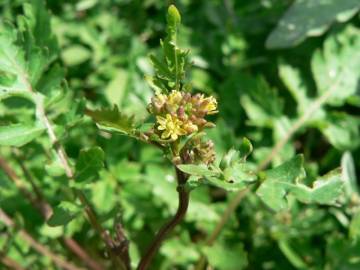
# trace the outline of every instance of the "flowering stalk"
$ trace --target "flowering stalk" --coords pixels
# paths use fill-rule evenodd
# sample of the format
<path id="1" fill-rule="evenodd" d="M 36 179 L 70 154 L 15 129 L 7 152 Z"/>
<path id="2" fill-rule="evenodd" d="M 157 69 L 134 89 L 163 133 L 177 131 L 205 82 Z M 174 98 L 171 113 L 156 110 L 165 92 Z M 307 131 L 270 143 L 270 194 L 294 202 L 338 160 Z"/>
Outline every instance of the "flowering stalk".
<path id="1" fill-rule="evenodd" d="M 175 167 L 179 164 L 210 164 L 215 161 L 214 145 L 211 140 L 205 141 L 201 140 L 202 131 L 207 127 L 213 127 L 214 124 L 206 120 L 205 116 L 213 114 L 217 112 L 217 100 L 213 97 L 206 97 L 201 94 L 190 95 L 190 93 L 173 90 L 168 94 L 157 94 L 152 99 L 148 107 L 149 112 L 156 117 L 156 122 L 153 127 L 146 135 L 150 138 L 161 138 L 161 146 L 165 149 L 170 146 L 172 153 L 172 158 L 175 168 L 177 177 L 177 187 L 179 203 L 177 211 L 173 218 L 160 229 L 141 260 L 138 266 L 137 270 L 144 270 L 148 268 L 153 258 L 166 237 L 184 218 L 188 208 L 189 202 L 189 189 L 185 186 L 189 176 Z M 186 144 L 180 150 L 179 143 L 185 137 L 189 138 Z"/>

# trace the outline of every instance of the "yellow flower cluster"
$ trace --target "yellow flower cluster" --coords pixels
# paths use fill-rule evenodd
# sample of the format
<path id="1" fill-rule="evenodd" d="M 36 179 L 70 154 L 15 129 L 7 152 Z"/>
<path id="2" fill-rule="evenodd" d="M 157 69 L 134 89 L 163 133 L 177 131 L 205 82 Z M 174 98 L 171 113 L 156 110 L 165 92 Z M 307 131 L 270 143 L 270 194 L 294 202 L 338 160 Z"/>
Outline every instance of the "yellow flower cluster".
<path id="1" fill-rule="evenodd" d="M 166 114 L 166 117 L 158 116 L 157 117 L 157 121 L 158 125 L 157 129 L 161 131 L 162 131 L 161 139 L 166 139 L 170 137 L 173 140 L 177 140 L 179 136 L 187 134 L 186 133 L 186 132 L 182 127 L 183 123 L 175 116 L 171 116 L 170 114 Z"/>
<path id="2" fill-rule="evenodd" d="M 205 119 L 205 116 L 217 113 L 217 102 L 215 98 L 211 96 L 206 98 L 203 94 L 198 94 L 192 95 L 188 93 L 174 90 L 167 95 L 163 94 L 157 94 L 152 100 L 148 108 L 150 113 L 156 116 L 157 123 L 156 124 L 155 132 L 159 134 L 162 139 L 170 139 L 174 141 L 180 137 L 178 136 L 188 135 L 203 129 L 214 125 Z"/>

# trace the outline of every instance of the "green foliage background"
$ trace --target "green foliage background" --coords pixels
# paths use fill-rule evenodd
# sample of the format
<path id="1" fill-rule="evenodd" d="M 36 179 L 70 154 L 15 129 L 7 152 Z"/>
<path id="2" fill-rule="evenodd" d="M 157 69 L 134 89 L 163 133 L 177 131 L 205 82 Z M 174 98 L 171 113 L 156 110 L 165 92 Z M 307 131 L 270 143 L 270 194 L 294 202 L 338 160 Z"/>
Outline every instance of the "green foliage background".
<path id="1" fill-rule="evenodd" d="M 305 205 L 287 196 L 289 208 L 275 212 L 251 192 L 243 199 L 215 244 L 210 247 L 203 243 L 216 225 L 234 194 L 212 187 L 201 187 L 192 192 L 190 207 L 185 220 L 162 246 L 152 269 L 193 269 L 201 254 L 205 254 L 213 269 L 360 269 L 360 205 L 358 176 L 360 165 L 360 34 L 359 1 L 263 0 L 160 1 L 152 0 L 140 1 L 116 0 L 46 1 L 51 17 L 46 13 L 40 1 L 31 2 L 20 0 L 1 0 L 0 5 L 1 15 L 0 49 L 0 125 L 0 156 L 10 164 L 28 190 L 33 190 L 27 179 L 32 178 L 52 207 L 71 198 L 70 188 L 43 128 L 34 120 L 36 114 L 32 101 L 43 103 L 59 137 L 78 172 L 78 176 L 87 180 L 82 185 L 105 227 L 112 233 L 114 222 L 121 220 L 131 244 L 130 249 L 134 267 L 157 230 L 175 212 L 177 205 L 174 172 L 158 150 L 122 136 L 99 131 L 89 117 L 83 115 L 84 107 L 93 109 L 117 105 L 121 111 L 134 115 L 138 119 L 147 119 L 146 106 L 153 95 L 143 76 L 154 74 L 148 58 L 149 53 L 159 53 L 159 40 L 165 36 L 165 14 L 169 4 L 176 4 L 182 15 L 182 25 L 178 38 L 181 48 L 189 48 L 193 67 L 189 75 L 195 90 L 216 96 L 219 103 L 219 114 L 213 119 L 217 126 L 209 132 L 219 153 L 225 153 L 230 147 L 239 148 L 245 135 L 255 148 L 248 160 L 254 168 L 263 162 L 278 142 L 285 141 L 278 154 L 272 158 L 272 166 L 278 165 L 299 153 L 304 153 L 306 174 L 305 183 L 309 185 L 318 177 L 341 165 L 345 190 L 335 206 Z M 54 227 L 59 221 L 53 219 L 47 224 L 4 171 L 0 169 L 0 207 L 19 224 L 11 230 L 0 222 L 0 258 L 9 257 L 27 269 L 58 269 L 49 258 L 34 251 L 18 233 L 19 228 L 24 228 L 38 241 L 75 264 L 85 267 L 83 263 L 65 248 L 60 236 L 73 237 L 94 258 L 106 265 L 101 239 L 88 223 L 79 207 L 60 204 L 70 221 L 66 226 Z M 23 83 L 7 61 L 10 52 L 17 59 L 26 58 L 26 63 L 18 63 L 44 98 L 19 91 Z M 101 150 L 92 148 L 79 157 L 81 149 L 99 146 L 104 150 L 104 168 L 101 160 L 92 160 L 92 170 L 82 170 L 92 156 L 102 156 Z M 19 43 L 14 29 L 9 26 L 34 35 L 24 35 Z M 45 46 L 47 50 L 39 51 L 35 46 Z"/>

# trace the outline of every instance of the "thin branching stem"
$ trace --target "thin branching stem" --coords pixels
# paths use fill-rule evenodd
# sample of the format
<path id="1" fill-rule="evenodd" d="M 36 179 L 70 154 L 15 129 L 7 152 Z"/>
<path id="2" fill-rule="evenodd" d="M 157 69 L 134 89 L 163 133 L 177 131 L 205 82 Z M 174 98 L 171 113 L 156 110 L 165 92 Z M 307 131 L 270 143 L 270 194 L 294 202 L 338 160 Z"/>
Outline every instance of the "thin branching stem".
<path id="1" fill-rule="evenodd" d="M 10 269 L 19 270 L 25 270 L 25 268 L 24 268 L 14 260 L 11 258 L 0 253 L 0 261 L 2 264 Z"/>
<path id="2" fill-rule="evenodd" d="M 45 256 L 50 258 L 55 264 L 61 268 L 68 270 L 80 270 L 82 269 L 69 262 L 64 259 L 51 251 L 46 247 L 40 243 L 35 240 L 28 232 L 23 229 L 20 229 L 17 231 L 19 236 L 24 240 L 35 250 L 41 254 Z M 2 222 L 8 227 L 14 228 L 16 225 L 14 221 L 0 208 L 0 221 Z"/>
<path id="3" fill-rule="evenodd" d="M 146 252 L 141 259 L 137 269 L 140 270 L 146 270 L 150 265 L 153 259 L 160 247 L 162 243 L 178 224 L 182 221 L 186 214 L 188 208 L 189 202 L 189 191 L 185 187 L 186 180 L 186 176 L 180 171 L 176 168 L 176 173 L 177 177 L 178 185 L 177 189 L 179 202 L 177 211 L 173 218 L 166 223 L 159 231 L 148 248 Z"/>
<path id="4" fill-rule="evenodd" d="M 37 186 L 33 180 L 31 184 L 32 188 L 36 188 L 35 196 L 30 192 L 28 191 L 18 175 L 12 168 L 4 158 L 0 157 L 0 167 L 19 190 L 24 196 L 24 197 L 28 199 L 35 209 L 37 209 L 46 221 L 50 217 L 53 212 L 51 205 L 46 201 L 41 191 Z M 94 270 L 103 270 L 104 268 L 89 255 L 74 239 L 70 238 L 63 238 L 65 245 L 87 265 Z M 25 169 L 27 177 L 29 177 L 30 173 L 24 164 L 19 160 L 22 165 L 21 167 L 25 175 Z"/>
<path id="5" fill-rule="evenodd" d="M 51 122 L 46 113 L 44 105 L 44 97 L 40 94 L 35 91 L 32 86 L 25 70 L 24 70 L 15 63 L 14 64 L 18 70 L 21 79 L 26 86 L 28 92 L 32 94 L 34 98 L 34 102 L 36 103 L 36 115 L 39 121 L 43 124 L 45 128 L 51 143 L 69 181 L 74 181 L 74 173 L 64 148 L 60 141 L 58 139 L 53 126 Z M 74 193 L 83 205 L 86 213 L 91 224 L 95 230 L 97 230 L 105 244 L 109 254 L 113 262 L 117 267 L 119 269 L 123 270 L 127 270 L 127 268 L 120 258 L 114 251 L 114 243 L 110 236 L 103 228 L 96 215 L 94 210 L 91 205 L 86 198 L 85 194 L 81 190 L 73 189 Z"/>

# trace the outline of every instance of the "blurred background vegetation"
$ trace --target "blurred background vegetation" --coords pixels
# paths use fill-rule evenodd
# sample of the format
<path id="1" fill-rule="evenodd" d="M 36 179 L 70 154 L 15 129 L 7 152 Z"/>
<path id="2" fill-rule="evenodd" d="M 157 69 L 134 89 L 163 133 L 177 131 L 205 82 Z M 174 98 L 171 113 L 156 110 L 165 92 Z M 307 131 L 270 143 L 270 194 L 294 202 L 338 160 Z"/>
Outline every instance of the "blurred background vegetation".
<path id="1" fill-rule="evenodd" d="M 290 210 L 273 213 L 251 192 L 243 199 L 213 246 L 206 246 L 205 242 L 234 195 L 215 188 L 202 187 L 192 192 L 190 208 L 185 220 L 162 247 L 152 269 L 193 269 L 202 254 L 207 256 L 210 269 L 360 269 L 360 201 L 358 193 L 360 166 L 360 21 L 358 0 L 242 0 L 177 1 L 135 0 L 103 0 L 59 1 L 47 0 L 47 7 L 50 11 L 52 31 L 58 40 L 55 77 L 63 83 L 61 89 L 53 89 L 47 108 L 70 158 L 75 161 L 81 148 L 100 145 L 105 153 L 105 165 L 98 180 L 87 186 L 87 194 L 106 229 L 113 231 L 113 223 L 120 219 L 131 242 L 130 249 L 134 266 L 160 226 L 175 212 L 177 205 L 174 172 L 158 150 L 121 136 L 100 132 L 89 118 L 81 115 L 82 107 L 95 108 L 118 105 L 120 109 L 144 120 L 147 116 L 146 106 L 153 95 L 143 76 L 154 73 L 147 56 L 159 52 L 159 40 L 165 36 L 165 16 L 168 5 L 175 4 L 182 14 L 182 26 L 179 36 L 180 47 L 189 48 L 193 65 L 190 75 L 194 90 L 217 96 L 220 113 L 214 117 L 217 127 L 209 132 L 219 153 L 238 147 L 244 135 L 253 143 L 254 151 L 249 160 L 255 167 L 270 158 L 273 166 L 303 152 L 306 162 L 307 182 L 311 183 L 317 176 L 342 165 L 345 190 L 339 206 L 311 206 L 290 200 Z M 3 166 L 0 172 L 0 206 L 17 223 L 11 229 L 0 222 L 0 269 L 11 269 L 14 262 L 26 269 L 59 269 L 48 256 L 44 256 L 32 248 L 20 232 L 24 229 L 37 241 L 78 266 L 89 267 L 65 247 L 64 239 L 72 237 L 96 260 L 106 266 L 101 239 L 82 215 L 63 227 L 50 227 L 23 194 Z M 0 147 L 1 159 L 11 167 L 24 189 L 33 194 L 36 185 L 51 206 L 55 206 L 69 194 L 68 184 L 52 153 L 47 136 L 40 137 L 18 149 L 5 146 Z M 0 102 L 0 121 L 2 125 L 30 120 L 34 115 L 33 106 L 22 98 L 13 97 Z M 24 0 L 0 0 L 0 20 L 14 22 L 19 14 L 24 14 Z M 45 19 L 40 26 L 49 27 Z"/>

